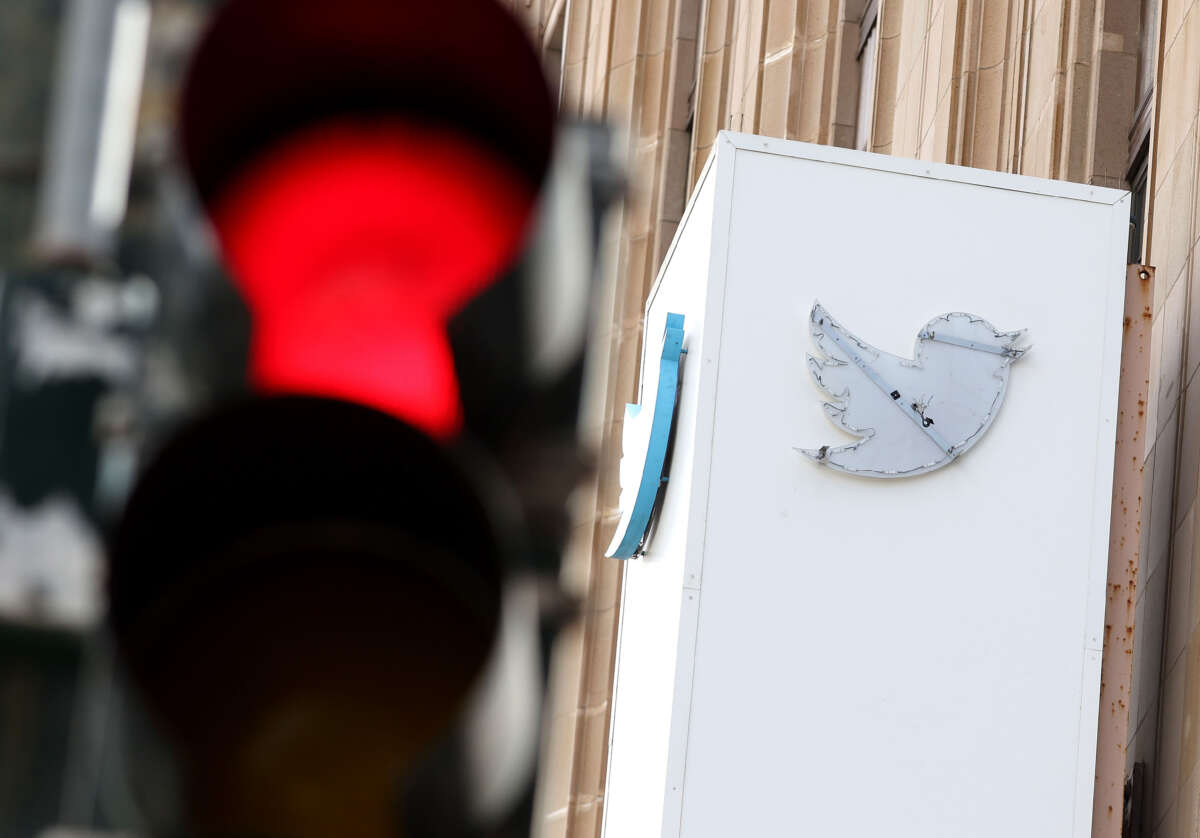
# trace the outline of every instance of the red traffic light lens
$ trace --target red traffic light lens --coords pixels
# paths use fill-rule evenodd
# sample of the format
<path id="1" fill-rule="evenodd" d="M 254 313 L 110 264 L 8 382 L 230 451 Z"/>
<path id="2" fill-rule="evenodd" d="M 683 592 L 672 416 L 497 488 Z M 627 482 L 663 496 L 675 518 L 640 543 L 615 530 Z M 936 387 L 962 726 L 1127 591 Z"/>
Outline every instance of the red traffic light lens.
<path id="1" fill-rule="evenodd" d="M 473 142 L 447 130 L 402 121 L 346 118 L 317 124 L 267 149 L 222 190 L 212 208 L 212 216 L 235 279 L 249 303 L 254 320 L 251 366 L 252 381 L 260 390 L 332 397 L 368 405 L 401 418 L 438 437 L 453 435 L 461 424 L 461 405 L 444 321 L 501 274 L 520 247 L 532 211 L 533 193 L 524 178 Z"/>

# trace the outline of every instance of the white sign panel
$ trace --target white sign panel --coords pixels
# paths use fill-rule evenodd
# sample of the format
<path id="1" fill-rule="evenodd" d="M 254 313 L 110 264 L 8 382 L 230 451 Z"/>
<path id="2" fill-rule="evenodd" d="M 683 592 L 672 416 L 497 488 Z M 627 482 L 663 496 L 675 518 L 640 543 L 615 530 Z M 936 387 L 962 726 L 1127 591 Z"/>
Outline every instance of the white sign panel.
<path id="1" fill-rule="evenodd" d="M 738 835 L 1085 838 L 1090 826 L 1128 210 L 1127 193 L 742 135 L 723 134 L 648 302 L 642 396 L 654 393 L 667 313 L 684 315 L 686 332 L 673 451 L 659 519 L 625 575 L 605 816 L 607 838 L 654 835 L 717 838 Z"/>

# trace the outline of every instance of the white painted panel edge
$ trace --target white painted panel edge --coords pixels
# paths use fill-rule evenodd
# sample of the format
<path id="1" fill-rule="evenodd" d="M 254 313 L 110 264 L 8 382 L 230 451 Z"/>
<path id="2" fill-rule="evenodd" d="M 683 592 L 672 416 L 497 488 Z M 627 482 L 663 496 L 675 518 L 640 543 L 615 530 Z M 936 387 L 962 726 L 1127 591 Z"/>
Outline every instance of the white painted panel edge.
<path id="1" fill-rule="evenodd" d="M 724 324 L 724 302 L 736 148 L 722 135 L 712 149 L 703 176 L 714 191 L 712 217 L 703 222 L 711 225 L 707 276 L 696 278 L 708 284 L 705 311 L 705 334 L 699 366 L 700 376 L 694 444 L 693 475 L 689 504 L 679 637 L 677 646 L 674 701 L 672 707 L 661 835 L 665 838 L 678 838 L 681 829 L 688 739 L 690 734 L 694 670 L 699 620 L 700 593 L 705 545 L 712 451 L 721 346 Z"/>
<path id="2" fill-rule="evenodd" d="M 688 599 L 685 583 L 680 618 L 680 635 L 677 643 L 676 662 L 668 746 L 667 789 L 671 789 L 671 776 L 680 775 L 679 792 L 682 788 L 683 757 L 686 753 L 687 717 L 690 713 L 691 677 L 695 654 L 695 637 L 698 615 L 698 595 Z M 699 198 L 706 188 L 713 188 L 709 178 L 717 167 L 718 152 L 715 146 L 697 180 L 677 229 L 649 292 L 642 312 L 645 320 L 661 288 L 681 238 L 691 223 L 713 224 L 713 219 L 691 219 Z M 703 480 L 694 476 L 691 484 L 692 498 L 688 504 L 690 520 L 694 518 L 697 486 L 706 486 L 711 447 L 712 407 L 708 409 L 707 434 L 701 430 L 705 399 L 714 400 L 716 395 L 707 391 L 702 379 L 698 399 L 698 418 L 695 438 L 697 461 L 704 460 Z M 609 700 L 615 702 L 621 671 L 621 663 L 624 650 L 625 606 L 628 575 L 622 573 L 613 684 Z M 644 334 L 637 400 L 641 402 L 647 362 L 652 353 L 647 353 Z M 610 711 L 607 753 L 612 754 L 616 731 L 617 716 L 615 704 Z M 609 797 L 606 793 L 603 803 L 601 834 L 606 838 L 624 838 L 607 834 Z M 686 549 L 689 554 L 695 549 L 690 521 Z M 605 789 L 610 788 L 611 759 L 605 766 Z M 681 816 L 681 796 L 675 806 L 674 820 L 677 824 Z M 712 271 L 711 255 L 714 249 L 710 243 L 709 275 Z M 701 351 L 702 358 L 708 356 L 708 349 Z M 707 275 L 696 280 L 710 281 Z M 671 806 L 669 796 L 663 805 Z M 685 362 L 684 375 L 689 373 Z"/>
<path id="3" fill-rule="evenodd" d="M 696 432 L 696 453 L 693 465 L 693 482 L 687 533 L 688 552 L 685 558 L 684 585 L 698 590 L 702 585 L 709 498 L 709 490 L 721 351 L 724 331 L 724 305 L 728 271 L 729 235 L 732 222 L 732 199 L 736 166 L 736 147 L 725 133 L 720 133 L 710 155 L 711 166 L 715 172 L 713 187 L 715 191 L 711 223 L 711 242 L 710 246 L 705 315 L 706 338 L 700 361 L 701 375 Z M 687 701 L 690 712 L 690 684 Z"/>
<path id="4" fill-rule="evenodd" d="M 1073 831 L 1075 838 L 1087 838 L 1091 835 L 1095 776 L 1099 701 L 1108 563 L 1107 552 L 1111 523 L 1113 472 L 1120 379 L 1120 361 L 1123 333 L 1125 278 L 1124 264 L 1127 250 L 1130 194 L 1123 191 L 1111 206 L 1109 248 L 1104 264 L 1114 266 L 1111 275 L 1103 277 L 1106 297 L 1106 318 L 1108 323 L 1102 359 L 1103 387 L 1098 407 L 1102 421 L 1097 430 L 1092 518 L 1093 522 L 1087 590 L 1085 652 L 1079 724 L 1076 786 Z"/>
<path id="5" fill-rule="evenodd" d="M 624 645 L 626 585 L 626 574 L 622 572 L 619 605 L 618 621 L 612 686 L 609 695 L 609 719 L 604 769 L 605 778 L 601 817 L 601 838 L 607 838 L 609 799 L 608 790 L 611 786 L 612 758 L 616 729 L 616 700 L 621 670 L 621 661 Z M 620 560 L 607 558 L 604 560 L 615 561 Z"/>
<path id="6" fill-rule="evenodd" d="M 684 587 L 681 592 L 682 599 L 676 661 L 676 688 L 669 739 L 661 834 L 665 838 L 678 838 L 681 830 L 683 797 L 688 737 L 690 733 L 691 701 L 701 599 L 701 590 Z"/>
<path id="7" fill-rule="evenodd" d="M 829 163 L 973 185 L 1102 204 L 1113 205 L 1130 194 L 1124 190 L 1041 178 L 851 150 L 837 147 L 723 131 L 717 136 L 738 149 L 775 154 Z"/>
<path id="8" fill-rule="evenodd" d="M 1073 817 L 1073 838 L 1090 838 L 1092 831 L 1093 799 L 1095 790 L 1097 733 L 1099 720 L 1099 692 L 1102 664 L 1102 651 L 1089 649 L 1085 653 L 1083 669 L 1083 694 L 1086 700 L 1081 707 L 1075 802 Z"/>

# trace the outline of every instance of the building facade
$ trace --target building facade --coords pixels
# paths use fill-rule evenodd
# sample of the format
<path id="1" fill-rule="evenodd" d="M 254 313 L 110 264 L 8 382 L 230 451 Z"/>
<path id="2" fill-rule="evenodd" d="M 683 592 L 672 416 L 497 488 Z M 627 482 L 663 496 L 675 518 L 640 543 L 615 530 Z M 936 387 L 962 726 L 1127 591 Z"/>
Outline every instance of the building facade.
<path id="1" fill-rule="evenodd" d="M 563 574 L 586 597 L 583 617 L 566 631 L 556 651 L 535 829 L 542 836 L 598 837 L 602 826 L 622 564 L 602 556 L 619 516 L 617 475 L 624 404 L 636 397 L 644 300 L 718 132 L 725 129 L 1133 191 L 1128 262 L 1154 267 L 1148 396 L 1144 399 L 1145 437 L 1132 440 L 1132 475 L 1142 492 L 1125 498 L 1139 536 L 1129 580 L 1110 577 L 1110 601 L 1123 603 L 1129 617 L 1109 618 L 1105 657 L 1126 662 L 1102 689 L 1102 710 L 1125 719 L 1114 743 L 1101 731 L 1101 763 L 1111 745 L 1123 766 L 1124 789 L 1099 795 L 1093 834 L 1165 838 L 1200 834 L 1200 603 L 1200 562 L 1195 531 L 1200 448 L 1200 291 L 1197 120 L 1200 109 L 1200 5 L 1191 0 L 920 0 L 508 0 L 543 51 L 565 115 L 604 119 L 624 129 L 631 185 L 622 215 L 606 227 L 607 294 L 598 314 L 598 355 L 586 428 L 598 449 L 599 477 L 578 499 L 575 538 Z"/>
<path id="2" fill-rule="evenodd" d="M 1197 135 L 1200 116 L 1200 3 L 1191 0 L 659 0 L 504 0 L 542 51 L 564 115 L 605 120 L 621 128 L 629 169 L 629 193 L 622 213 L 605 227 L 605 296 L 597 313 L 597 354 L 585 426 L 601 465 L 596 480 L 577 496 L 573 545 L 563 569 L 567 584 L 584 596 L 583 616 L 565 630 L 555 652 L 534 833 L 544 836 L 598 837 L 602 827 L 622 563 L 602 556 L 619 517 L 617 472 L 624 405 L 636 397 L 646 295 L 677 228 L 691 191 L 720 130 L 733 130 L 967 166 L 1129 189 L 1134 193 L 1128 262 L 1154 266 L 1149 392 L 1144 405 L 1147 432 L 1132 454 L 1142 487 L 1134 508 L 1139 537 L 1135 581 L 1122 592 L 1135 618 L 1110 626 L 1109 648 L 1133 659 L 1128 695 L 1113 697 L 1129 720 L 1120 747 L 1126 788 L 1116 811 L 1101 812 L 1096 834 L 1152 838 L 1200 835 L 1200 546 L 1196 532 L 1200 460 L 1200 201 Z M 33 226 L 34 194 L 58 1 L 30 0 L 5 9 L 0 35 L 18 47 L 0 52 L 34 76 L 25 88 L 9 83 L 4 122 L 0 252 L 13 262 Z M 154 159 L 166 144 L 174 81 L 210 3 L 156 0 L 138 159 Z M 9 751 L 50 753 L 23 735 L 36 704 L 21 683 L 0 695 L 12 718 Z"/>

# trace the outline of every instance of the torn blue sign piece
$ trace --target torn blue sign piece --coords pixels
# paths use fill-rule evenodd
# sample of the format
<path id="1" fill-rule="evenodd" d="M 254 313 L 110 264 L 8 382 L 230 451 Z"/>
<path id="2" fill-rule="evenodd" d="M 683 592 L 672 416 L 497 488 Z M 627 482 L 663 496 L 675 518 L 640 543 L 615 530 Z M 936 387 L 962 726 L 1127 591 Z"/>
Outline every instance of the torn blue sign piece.
<path id="1" fill-rule="evenodd" d="M 641 552 L 661 486 L 667 481 L 664 472 L 679 390 L 681 358 L 684 353 L 684 315 L 670 312 L 667 316 L 660 358 L 658 379 L 652 402 L 638 405 L 627 404 L 623 423 L 622 456 L 619 468 L 621 520 L 606 553 L 608 557 L 625 559 L 634 557 Z"/>

